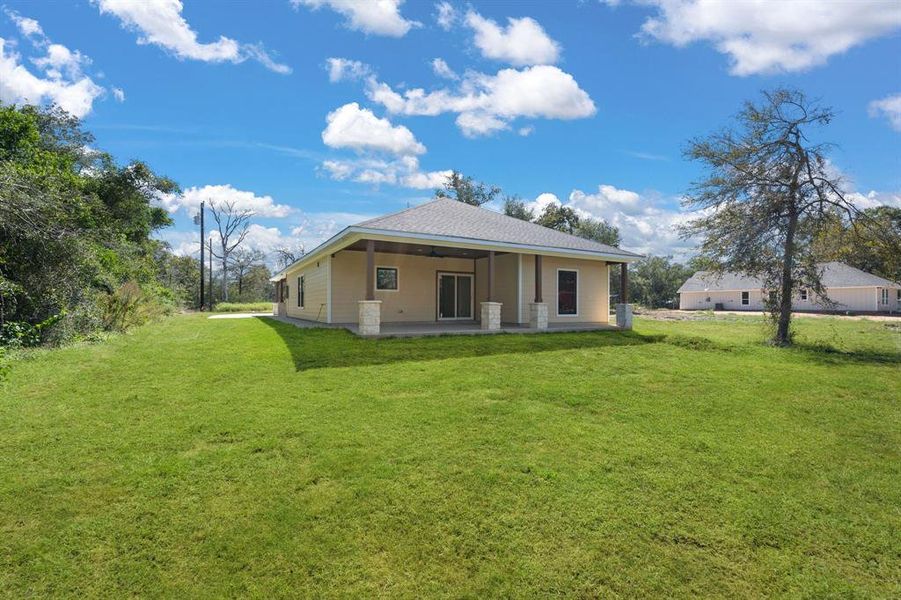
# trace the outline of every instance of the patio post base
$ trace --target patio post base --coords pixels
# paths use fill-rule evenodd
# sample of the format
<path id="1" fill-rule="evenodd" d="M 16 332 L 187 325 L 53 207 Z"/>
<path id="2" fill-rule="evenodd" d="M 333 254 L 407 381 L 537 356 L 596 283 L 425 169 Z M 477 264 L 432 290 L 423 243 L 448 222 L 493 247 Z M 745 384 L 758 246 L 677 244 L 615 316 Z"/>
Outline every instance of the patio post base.
<path id="1" fill-rule="evenodd" d="M 365 336 L 380 334 L 380 315 L 381 301 L 377 300 L 368 301 L 369 300 L 358 301 L 359 310 L 358 329 L 359 334 Z"/>
<path id="2" fill-rule="evenodd" d="M 615 311 L 616 309 L 616 325 L 623 330 L 631 330 L 632 328 L 633 317 L 632 304 L 616 304 Z"/>
<path id="3" fill-rule="evenodd" d="M 547 329 L 548 325 L 548 305 L 545 303 L 538 303 L 534 302 L 529 304 L 529 327 L 535 329 Z"/>
<path id="4" fill-rule="evenodd" d="M 501 326 L 501 311 L 502 303 L 498 302 L 481 302 L 481 330 L 499 330 Z"/>

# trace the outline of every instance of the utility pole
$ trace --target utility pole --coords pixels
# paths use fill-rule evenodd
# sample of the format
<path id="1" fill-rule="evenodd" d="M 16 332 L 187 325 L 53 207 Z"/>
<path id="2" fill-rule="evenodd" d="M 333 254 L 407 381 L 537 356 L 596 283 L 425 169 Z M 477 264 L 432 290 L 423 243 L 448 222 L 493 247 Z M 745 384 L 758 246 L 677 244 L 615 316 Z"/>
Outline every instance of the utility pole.
<path id="1" fill-rule="evenodd" d="M 213 257 L 212 246 L 212 239 L 209 239 L 208 242 L 209 246 L 208 251 L 209 249 L 209 310 L 213 310 L 213 268 L 212 261 Z"/>
<path id="2" fill-rule="evenodd" d="M 205 201 L 201 201 L 199 217 L 200 233 L 200 285 L 199 308 L 202 312 L 204 308 L 204 242 L 205 234 L 204 223 Z M 197 219 L 195 217 L 195 224 L 197 223 Z"/>

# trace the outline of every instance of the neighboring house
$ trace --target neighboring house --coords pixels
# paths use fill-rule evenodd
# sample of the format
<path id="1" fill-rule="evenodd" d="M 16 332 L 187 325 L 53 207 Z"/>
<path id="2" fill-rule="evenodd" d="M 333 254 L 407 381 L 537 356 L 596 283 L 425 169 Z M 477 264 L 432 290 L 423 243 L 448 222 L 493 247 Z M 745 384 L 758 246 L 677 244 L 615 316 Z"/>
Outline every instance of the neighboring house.
<path id="1" fill-rule="evenodd" d="M 361 334 L 378 334 L 381 323 L 481 321 L 481 329 L 499 329 L 504 322 L 544 329 L 550 323 L 607 323 L 609 319 L 609 268 L 641 259 L 640 255 L 449 199 L 437 199 L 406 210 L 350 226 L 274 276 L 278 301 L 275 311 L 280 315 L 326 323 L 357 324 Z M 624 323 L 628 307 L 622 306 Z"/>
<path id="2" fill-rule="evenodd" d="M 901 285 L 865 272 L 840 262 L 829 262 L 820 264 L 822 271 L 821 280 L 828 297 L 837 306 L 828 306 L 821 303 L 812 291 L 801 289 L 791 303 L 795 311 L 901 312 Z M 764 300 L 769 291 L 765 290 L 760 280 L 731 273 L 716 277 L 705 271 L 699 271 L 687 280 L 678 291 L 680 298 L 680 309 L 690 310 L 707 309 L 760 311 L 765 309 Z"/>

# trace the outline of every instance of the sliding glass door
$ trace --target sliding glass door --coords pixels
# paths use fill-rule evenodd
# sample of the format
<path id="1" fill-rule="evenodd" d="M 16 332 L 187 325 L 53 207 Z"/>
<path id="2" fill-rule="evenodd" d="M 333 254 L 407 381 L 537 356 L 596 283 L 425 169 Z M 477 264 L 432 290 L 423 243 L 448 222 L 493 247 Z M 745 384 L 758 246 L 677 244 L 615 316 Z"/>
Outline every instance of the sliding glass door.
<path id="1" fill-rule="evenodd" d="M 438 273 L 438 320 L 456 320 L 473 318 L 473 274 Z"/>

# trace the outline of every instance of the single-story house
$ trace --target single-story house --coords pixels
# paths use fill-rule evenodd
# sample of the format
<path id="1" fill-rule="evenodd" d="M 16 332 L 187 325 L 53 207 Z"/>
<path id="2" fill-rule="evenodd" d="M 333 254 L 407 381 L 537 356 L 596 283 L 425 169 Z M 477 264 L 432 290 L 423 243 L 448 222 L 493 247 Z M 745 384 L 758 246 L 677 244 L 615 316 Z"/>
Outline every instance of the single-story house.
<path id="1" fill-rule="evenodd" d="M 823 305 L 812 291 L 801 289 L 792 302 L 794 310 L 811 312 L 830 311 L 871 312 L 901 312 L 901 285 L 863 271 L 840 262 L 827 262 L 819 265 L 822 270 L 821 279 L 828 297 L 836 306 Z M 758 279 L 728 272 L 716 278 L 706 271 L 698 271 L 678 289 L 680 309 L 687 310 L 712 309 L 761 311 L 765 309 L 764 303 L 765 295 L 770 293 Z"/>
<path id="2" fill-rule="evenodd" d="M 609 323 L 609 269 L 615 265 L 628 288 L 626 264 L 641 259 L 640 255 L 450 199 L 443 198 L 348 227 L 272 277 L 276 285 L 276 315 L 330 324 L 345 324 L 364 335 L 378 334 L 382 323 L 480 323 L 480 329 L 497 330 L 505 323 L 544 329 L 556 323 Z M 631 326 L 631 311 L 626 303 L 617 306 L 620 326 Z"/>

